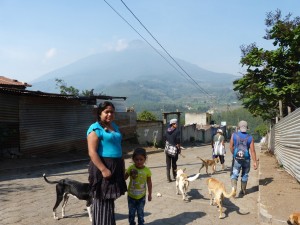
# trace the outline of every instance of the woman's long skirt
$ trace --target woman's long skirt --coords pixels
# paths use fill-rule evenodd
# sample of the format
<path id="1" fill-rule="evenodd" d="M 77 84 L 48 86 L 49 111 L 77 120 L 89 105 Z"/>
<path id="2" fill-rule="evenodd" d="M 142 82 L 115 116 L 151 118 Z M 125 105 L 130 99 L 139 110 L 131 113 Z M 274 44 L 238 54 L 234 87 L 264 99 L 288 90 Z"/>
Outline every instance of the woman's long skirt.
<path id="1" fill-rule="evenodd" d="M 93 220 L 92 225 L 115 225 L 114 204 L 115 199 L 116 199 L 122 195 L 124 195 L 127 190 L 127 188 L 124 176 L 125 172 L 124 160 L 121 158 L 105 158 L 101 157 L 102 161 L 109 170 L 111 170 L 112 176 L 108 179 L 103 178 L 102 174 L 94 164 L 90 161 L 89 168 L 89 180 L 91 191 L 93 197 L 92 214 Z"/>

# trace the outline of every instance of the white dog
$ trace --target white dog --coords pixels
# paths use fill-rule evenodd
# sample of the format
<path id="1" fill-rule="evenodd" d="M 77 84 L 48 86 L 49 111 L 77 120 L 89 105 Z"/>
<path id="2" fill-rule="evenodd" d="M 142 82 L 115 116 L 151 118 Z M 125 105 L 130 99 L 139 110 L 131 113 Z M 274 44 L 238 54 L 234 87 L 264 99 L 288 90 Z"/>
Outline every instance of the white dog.
<path id="1" fill-rule="evenodd" d="M 179 195 L 179 189 L 182 195 L 182 199 L 185 200 L 186 200 L 186 198 L 187 194 L 186 194 L 188 189 L 189 183 L 190 182 L 194 181 L 199 177 L 200 173 L 198 173 L 192 177 L 188 177 L 187 174 L 183 173 L 185 172 L 185 168 L 183 169 L 177 169 L 176 184 L 176 194 Z"/>

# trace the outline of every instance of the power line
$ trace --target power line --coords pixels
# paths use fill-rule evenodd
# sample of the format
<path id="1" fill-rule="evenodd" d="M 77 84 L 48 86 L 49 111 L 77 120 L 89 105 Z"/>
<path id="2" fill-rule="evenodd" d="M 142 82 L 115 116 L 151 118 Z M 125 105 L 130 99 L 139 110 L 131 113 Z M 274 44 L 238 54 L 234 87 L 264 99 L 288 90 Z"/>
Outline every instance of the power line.
<path id="1" fill-rule="evenodd" d="M 119 13 L 105 0 L 104 0 L 114 12 L 128 24 L 142 39 L 153 49 L 163 58 L 164 58 L 166 62 L 167 61 L 170 66 L 171 66 L 178 72 L 188 81 L 189 81 L 184 74 L 183 75 L 181 71 L 180 71 L 167 59 L 152 45 L 133 27 L 123 16 Z"/>
<path id="2" fill-rule="evenodd" d="M 167 59 L 152 45 L 132 26 L 120 13 L 116 10 L 105 0 L 104 1 L 114 12 L 130 26 L 145 42 L 153 49 L 171 66 L 181 75 L 188 81 L 190 82 L 186 76 L 180 71 Z M 206 91 L 202 88 L 189 76 L 194 82 L 193 85 L 197 85 L 194 87 L 200 88 L 201 91 L 205 94 L 206 94 L 211 97 Z M 172 56 L 170 56 L 171 55 L 167 53 L 172 59 L 176 62 Z M 177 63 L 179 67 L 180 67 L 178 63 Z M 181 69 L 184 71 L 182 67 Z M 163 48 L 162 45 L 161 47 Z"/>
<path id="3" fill-rule="evenodd" d="M 124 4 L 124 5 L 130 12 L 141 25 L 148 33 L 157 43 L 164 51 L 175 63 L 193 82 L 206 94 L 210 96 L 208 92 L 206 91 L 193 79 L 182 67 L 169 53 L 159 42 L 152 34 L 144 25 L 137 17 L 132 11 L 124 2 L 123 0 L 120 1 Z"/>

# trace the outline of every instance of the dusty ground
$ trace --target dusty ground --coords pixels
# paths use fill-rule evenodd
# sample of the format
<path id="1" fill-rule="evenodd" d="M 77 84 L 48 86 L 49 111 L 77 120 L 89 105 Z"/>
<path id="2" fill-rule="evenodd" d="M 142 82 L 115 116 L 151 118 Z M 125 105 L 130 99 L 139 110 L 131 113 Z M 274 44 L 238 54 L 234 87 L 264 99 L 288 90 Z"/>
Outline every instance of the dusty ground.
<path id="1" fill-rule="evenodd" d="M 259 167 L 259 171 L 251 171 L 252 187 L 249 197 L 253 203 L 253 209 L 247 209 L 250 213 L 258 205 L 266 210 L 272 217 L 270 222 L 259 224 L 286 224 L 286 220 L 292 211 L 299 211 L 300 188 L 300 184 L 281 167 L 274 156 L 265 151 L 260 151 L 257 145 L 256 150 L 261 163 Z M 6 193 L 1 196 L 6 200 L 11 192 L 7 185 L 19 185 L 15 190 L 27 191 L 29 188 L 23 188 L 25 180 L 28 179 L 28 185 L 33 188 L 28 192 L 30 196 L 34 193 L 35 188 L 48 187 L 42 179 L 40 174 L 33 179 L 30 167 L 34 166 L 34 171 L 44 170 L 45 168 L 59 168 L 56 172 L 51 169 L 48 170 L 49 174 L 60 176 L 64 170 L 70 171 L 77 170 L 78 165 L 83 165 L 85 169 L 74 173 L 74 177 L 81 176 L 83 180 L 86 178 L 86 163 L 88 159 L 87 152 L 78 153 L 61 154 L 60 157 L 45 157 L 28 159 L 10 159 L 0 160 L 0 182 L 5 182 L 0 185 L 1 190 Z M 125 143 L 123 149 L 127 163 L 131 163 L 130 160 L 133 149 L 137 147 L 142 147 L 146 148 L 149 158 L 149 163 L 153 163 L 152 167 L 156 175 L 155 188 L 159 187 L 160 184 L 165 181 L 164 170 L 165 162 L 163 156 L 163 149 L 156 149 L 156 148 Z M 205 146 L 187 149 L 186 158 L 179 161 L 179 165 L 184 165 L 188 167 L 190 172 L 198 171 L 198 167 L 199 162 L 194 160 L 194 155 L 207 153 L 206 157 L 210 157 L 209 145 Z M 51 198 L 47 198 L 50 204 L 45 207 L 45 219 L 53 203 Z M 243 208 L 247 205 L 242 199 L 233 200 L 233 203 L 239 205 Z M 201 193 L 204 187 L 197 187 L 190 193 Z M 165 184 L 165 196 L 169 193 L 169 185 Z M 226 181 L 227 174 L 220 173 L 219 176 Z M 26 175 L 26 179 L 20 179 L 18 172 Z M 231 220 L 233 210 L 237 209 L 235 204 L 234 208 L 229 208 Z M 5 179 L 8 175 L 8 170 L 16 174 L 9 176 L 9 180 Z M 33 183 L 34 179 L 40 182 L 42 186 L 37 186 Z M 173 219 L 170 219 L 170 223 L 179 218 L 175 214 Z M 41 199 L 45 199 L 44 192 L 41 192 Z M 9 207 L 3 207 L 3 210 L 10 211 Z M 207 207 L 207 202 L 204 201 L 203 206 Z M 255 195 L 259 189 L 260 196 Z M 206 199 L 200 198 L 196 201 L 202 201 Z M 204 217 L 201 219 L 212 219 L 209 217 Z M 188 224 L 196 224 L 197 220 Z M 65 160 L 72 163 L 65 164 Z M 18 207 L 19 203 L 13 203 Z M 74 203 L 74 209 L 76 209 L 76 203 Z M 165 220 L 159 220 L 165 224 Z M 2 216 L 9 215 L 0 213 Z M 55 163 L 55 167 L 50 165 Z M 15 208 L 12 212 L 17 212 Z M 170 187 L 175 186 L 171 183 Z M 14 195 L 19 192 L 11 193 Z M 166 203 L 162 200 L 161 204 Z M 256 214 L 251 216 L 255 218 Z M 227 162 L 231 162 L 229 158 Z M 0 225 L 2 223 L 0 217 Z M 230 164 L 227 168 L 230 169 Z M 259 188 L 258 187 L 258 179 L 259 181 Z M 154 224 L 161 224 L 156 222 Z M 48 225 L 49 223 L 43 223 Z M 10 218 L 15 219 L 15 217 Z"/>
<path id="2" fill-rule="evenodd" d="M 31 224 L 36 225 L 60 225 L 78 225 L 89 224 L 88 217 L 85 207 L 85 203 L 70 197 L 66 210 L 66 218 L 58 220 L 54 220 L 52 214 L 52 208 L 55 201 L 55 186 L 47 184 L 42 177 L 43 173 L 49 174 L 49 180 L 56 180 L 67 177 L 73 179 L 84 182 L 87 181 L 88 174 L 87 167 L 88 159 L 78 156 L 77 162 L 74 156 L 77 154 L 60 154 L 58 159 L 43 158 L 26 161 L 16 159 L 11 166 L 10 171 L 1 171 L 2 163 L 0 163 L 0 203 L 0 224 L 13 225 L 27 225 Z M 219 219 L 217 207 L 209 205 L 209 198 L 205 179 L 213 175 L 201 171 L 201 176 L 195 181 L 190 183 L 188 193 L 188 201 L 182 201 L 182 196 L 176 194 L 175 182 L 168 183 L 166 180 L 165 157 L 162 149 L 148 148 L 147 146 L 148 154 L 147 166 L 151 168 L 153 188 L 153 200 L 146 203 L 145 214 L 146 223 L 150 225 L 166 225 L 183 224 L 188 225 L 204 224 L 227 225 L 237 224 L 258 225 L 257 205 L 258 191 L 258 171 L 251 171 L 249 183 L 249 193 L 246 198 L 224 199 L 224 219 Z M 180 157 L 178 161 L 178 167 L 186 168 L 187 174 L 192 175 L 196 174 L 199 170 L 201 162 L 196 156 L 207 158 L 211 158 L 211 145 L 206 145 L 190 148 L 184 148 L 183 153 L 184 157 Z M 126 195 L 116 200 L 116 216 L 118 225 L 128 225 L 128 209 Z M 228 179 L 230 172 L 230 156 L 228 153 L 226 160 L 226 164 L 227 168 L 222 171 L 219 165 L 217 171 L 213 176 L 223 181 L 226 187 L 230 188 L 230 179 Z M 128 152 L 125 163 L 128 167 L 132 163 L 130 158 L 132 151 L 136 146 L 127 146 L 123 149 Z M 34 167 L 24 169 L 28 162 Z M 20 173 L 16 173 L 14 165 L 18 166 Z M 162 194 L 162 197 L 155 196 L 158 192 Z M 61 217 L 60 209 L 59 207 L 58 212 Z M 57 164 L 53 164 L 56 160 Z"/>
<path id="3" fill-rule="evenodd" d="M 261 195 L 260 200 L 262 207 L 268 211 L 268 213 L 272 215 L 273 224 L 283 223 L 287 220 L 283 220 L 282 215 L 288 215 L 295 211 L 299 211 L 300 189 L 300 185 L 295 178 L 294 178 L 285 171 L 283 167 L 279 165 L 277 161 L 275 156 L 266 151 L 260 153 L 260 158 L 264 163 L 260 165 L 261 175 L 259 181 Z"/>

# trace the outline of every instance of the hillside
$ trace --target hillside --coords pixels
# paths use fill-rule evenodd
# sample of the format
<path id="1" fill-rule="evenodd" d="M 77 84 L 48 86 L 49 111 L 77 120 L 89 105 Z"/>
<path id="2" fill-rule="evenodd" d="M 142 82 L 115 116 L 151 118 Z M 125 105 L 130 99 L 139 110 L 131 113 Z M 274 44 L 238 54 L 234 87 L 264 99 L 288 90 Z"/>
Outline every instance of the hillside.
<path id="1" fill-rule="evenodd" d="M 159 55 L 148 46 L 140 41 L 133 41 L 125 51 L 117 52 L 99 53 L 79 60 L 69 65 L 46 74 L 33 81 L 31 90 L 37 90 L 57 93 L 55 79 L 58 78 L 64 80 L 68 86 L 73 86 L 80 90 L 87 90 L 94 89 L 94 93 L 102 93 L 107 95 L 128 97 L 128 104 L 152 103 L 171 104 L 205 104 L 214 97 L 214 102 L 228 102 L 235 101 L 235 95 L 232 90 L 232 81 L 239 78 L 231 74 L 221 73 L 217 73 L 203 69 L 195 65 L 180 59 L 175 59 L 188 74 L 188 76 L 178 68 L 176 70 Z"/>

